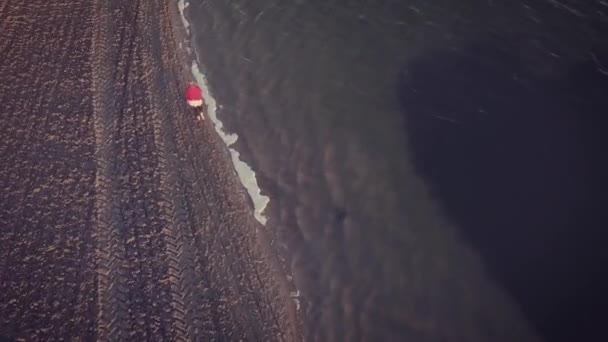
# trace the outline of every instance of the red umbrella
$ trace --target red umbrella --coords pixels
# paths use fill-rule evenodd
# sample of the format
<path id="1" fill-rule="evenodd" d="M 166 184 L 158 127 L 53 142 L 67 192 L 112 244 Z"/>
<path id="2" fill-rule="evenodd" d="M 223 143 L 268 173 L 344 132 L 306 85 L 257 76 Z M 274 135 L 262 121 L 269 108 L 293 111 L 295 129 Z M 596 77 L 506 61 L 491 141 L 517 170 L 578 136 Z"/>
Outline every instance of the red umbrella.
<path id="1" fill-rule="evenodd" d="M 202 106 L 203 103 L 202 92 L 201 88 L 197 85 L 193 83 L 190 83 L 186 90 L 186 99 L 188 104 L 193 107 L 197 107 Z"/>

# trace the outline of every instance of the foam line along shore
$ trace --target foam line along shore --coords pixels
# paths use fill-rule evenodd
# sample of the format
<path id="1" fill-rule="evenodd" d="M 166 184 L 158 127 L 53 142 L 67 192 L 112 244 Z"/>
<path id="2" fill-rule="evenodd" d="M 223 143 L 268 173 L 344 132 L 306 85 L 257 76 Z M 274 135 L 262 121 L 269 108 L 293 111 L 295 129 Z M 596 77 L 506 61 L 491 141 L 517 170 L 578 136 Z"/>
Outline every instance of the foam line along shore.
<path id="1" fill-rule="evenodd" d="M 270 200 L 267 196 L 263 195 L 261 190 L 258 185 L 255 172 L 248 164 L 240 159 L 240 154 L 235 148 L 231 147 L 238 140 L 238 135 L 234 133 L 229 133 L 225 132 L 223 124 L 217 115 L 218 106 L 211 92 L 209 84 L 207 80 L 201 71 L 198 59 L 198 55 L 195 52 L 190 54 L 196 59 L 192 60 L 191 69 L 192 78 L 204 89 L 203 96 L 208 109 L 208 114 L 213 123 L 215 130 L 229 149 L 233 164 L 241 182 L 246 189 L 254 205 L 254 213 L 255 217 L 261 224 L 265 225 L 268 218 L 264 215 L 264 211 Z M 182 21 L 186 34 L 190 35 L 190 24 L 186 18 L 184 11 L 190 4 L 184 0 L 178 0 L 178 6 Z M 188 52 L 192 51 L 187 41 Z"/>
<path id="2" fill-rule="evenodd" d="M 196 22 L 189 22 L 189 14 L 187 9 L 190 5 L 186 0 L 178 0 L 176 8 L 175 26 L 181 22 L 181 27 L 175 27 L 178 33 L 179 38 L 177 38 L 182 55 L 182 62 L 189 70 L 188 74 L 184 73 L 183 77 L 188 80 L 194 80 L 203 90 L 204 101 L 207 106 L 207 113 L 213 125 L 213 129 L 217 134 L 226 150 L 226 159 L 230 154 L 230 162 L 235 176 L 251 201 L 253 208 L 252 220 L 255 217 L 256 224 L 247 225 L 247 228 L 252 228 L 257 237 L 258 245 L 264 255 L 269 267 L 274 270 L 274 277 L 278 281 L 276 290 L 280 293 L 281 300 L 285 306 L 284 316 L 290 331 L 282 331 L 289 340 L 297 341 L 302 339 L 304 326 L 303 310 L 300 310 L 300 304 L 306 298 L 295 284 L 292 270 L 284 268 L 274 247 L 272 227 L 267 227 L 268 218 L 265 211 L 270 201 L 269 197 L 264 195 L 258 184 L 255 171 L 245 161 L 241 160 L 241 153 L 232 146 L 238 139 L 238 134 L 226 132 L 223 122 L 218 117 L 218 112 L 222 107 L 215 99 L 213 95 L 213 89 L 203 72 L 204 64 L 194 44 L 197 33 L 195 29 Z"/>

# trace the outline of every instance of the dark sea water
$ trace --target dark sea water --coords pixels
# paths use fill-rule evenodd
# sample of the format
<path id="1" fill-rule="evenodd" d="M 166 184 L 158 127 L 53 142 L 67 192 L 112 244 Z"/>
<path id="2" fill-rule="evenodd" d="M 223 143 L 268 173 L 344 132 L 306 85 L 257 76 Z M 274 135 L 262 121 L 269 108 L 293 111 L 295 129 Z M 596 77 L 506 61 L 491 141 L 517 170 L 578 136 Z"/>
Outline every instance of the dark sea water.
<path id="1" fill-rule="evenodd" d="M 608 120 L 608 1 L 525 1 L 437 1 L 191 0 L 188 13 L 199 59 L 219 108 L 218 117 L 240 138 L 235 147 L 256 172 L 262 192 L 270 197 L 267 228 L 277 237 L 277 248 L 301 293 L 307 340 L 521 341 L 539 338 L 549 341 L 608 341 L 605 327 L 608 283 L 604 275 L 608 265 L 605 143 Z"/>

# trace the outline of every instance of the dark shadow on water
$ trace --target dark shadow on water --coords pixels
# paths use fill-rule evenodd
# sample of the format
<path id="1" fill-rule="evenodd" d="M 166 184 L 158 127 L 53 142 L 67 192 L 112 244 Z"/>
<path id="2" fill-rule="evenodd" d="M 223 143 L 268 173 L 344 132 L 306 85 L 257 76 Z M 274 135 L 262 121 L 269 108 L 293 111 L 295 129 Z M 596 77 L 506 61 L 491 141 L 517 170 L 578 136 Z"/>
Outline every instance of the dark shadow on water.
<path id="1" fill-rule="evenodd" d="M 417 171 L 425 180 L 446 216 L 480 254 L 489 272 L 518 303 L 530 321 L 548 341 L 608 340 L 608 332 L 604 327 L 608 302 L 608 283 L 604 276 L 608 260 L 608 221 L 605 208 L 607 167 L 604 162 L 608 146 L 608 76 L 601 74 L 593 60 L 581 58 L 582 63 L 570 65 L 551 65 L 550 61 L 538 73 L 525 59 L 482 43 L 456 51 L 435 51 L 408 65 L 400 77 L 399 94 L 404 113 L 411 157 Z"/>

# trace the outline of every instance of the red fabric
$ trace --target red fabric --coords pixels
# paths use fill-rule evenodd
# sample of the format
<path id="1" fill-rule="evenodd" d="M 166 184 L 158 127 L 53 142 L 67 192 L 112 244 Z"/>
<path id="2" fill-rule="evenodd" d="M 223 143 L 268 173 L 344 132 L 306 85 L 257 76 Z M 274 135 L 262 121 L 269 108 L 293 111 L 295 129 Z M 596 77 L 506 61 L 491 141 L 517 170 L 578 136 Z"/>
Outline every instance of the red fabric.
<path id="1" fill-rule="evenodd" d="M 202 98 L 202 93 L 201 88 L 194 84 L 191 84 L 187 87 L 186 92 L 186 98 L 188 101 L 195 100 L 201 100 Z"/>

